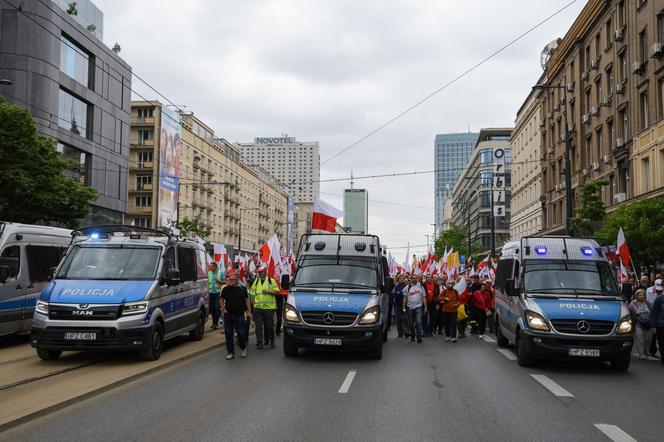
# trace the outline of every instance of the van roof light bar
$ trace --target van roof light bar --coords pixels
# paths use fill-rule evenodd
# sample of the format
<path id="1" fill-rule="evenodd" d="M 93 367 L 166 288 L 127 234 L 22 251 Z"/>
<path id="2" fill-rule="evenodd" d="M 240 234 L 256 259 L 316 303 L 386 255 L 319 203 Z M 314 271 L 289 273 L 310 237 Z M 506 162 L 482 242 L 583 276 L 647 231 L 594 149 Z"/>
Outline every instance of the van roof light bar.
<path id="1" fill-rule="evenodd" d="M 172 236 L 170 233 L 160 230 L 137 226 L 127 225 L 100 225 L 98 226 L 88 226 L 71 232 L 72 238 L 79 236 L 92 236 L 96 234 L 98 238 L 105 234 L 106 237 L 120 233 L 127 234 L 130 236 L 142 233 L 148 233 L 152 236 L 161 236 L 171 238 Z"/>

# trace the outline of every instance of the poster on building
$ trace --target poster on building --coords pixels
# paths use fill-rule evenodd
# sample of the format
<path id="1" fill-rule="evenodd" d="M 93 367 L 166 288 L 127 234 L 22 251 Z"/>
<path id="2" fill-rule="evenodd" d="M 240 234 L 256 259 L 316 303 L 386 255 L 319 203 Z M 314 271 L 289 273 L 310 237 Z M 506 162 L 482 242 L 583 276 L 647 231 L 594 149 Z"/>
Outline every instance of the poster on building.
<path id="1" fill-rule="evenodd" d="M 162 107 L 161 127 L 159 151 L 159 192 L 158 215 L 158 226 L 169 226 L 171 222 L 176 220 L 177 205 L 179 198 L 180 157 L 181 153 L 180 147 L 181 143 L 181 124 L 180 115 L 166 107 Z"/>
<path id="2" fill-rule="evenodd" d="M 506 212 L 506 175 L 505 152 L 504 148 L 495 148 L 493 151 L 493 187 L 492 192 L 493 204 L 493 216 L 505 216 Z"/>
<path id="3" fill-rule="evenodd" d="M 287 209 L 287 236 L 286 253 L 289 254 L 293 251 L 293 247 L 295 246 L 295 238 L 296 232 L 294 219 L 295 217 L 295 200 L 294 196 L 289 194 L 288 196 Z"/>

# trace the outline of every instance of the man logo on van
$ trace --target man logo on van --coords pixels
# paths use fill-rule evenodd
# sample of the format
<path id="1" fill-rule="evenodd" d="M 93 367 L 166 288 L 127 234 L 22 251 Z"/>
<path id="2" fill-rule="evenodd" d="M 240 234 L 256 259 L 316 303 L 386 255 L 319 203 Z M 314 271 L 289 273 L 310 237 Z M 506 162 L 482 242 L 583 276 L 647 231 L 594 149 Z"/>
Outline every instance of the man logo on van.
<path id="1" fill-rule="evenodd" d="M 75 316 L 91 316 L 93 315 L 93 311 L 89 310 L 75 310 L 71 313 Z"/>
<path id="2" fill-rule="evenodd" d="M 576 309 L 595 310 L 600 310 L 599 306 L 595 304 L 590 304 L 570 303 L 560 303 L 560 308 Z"/>

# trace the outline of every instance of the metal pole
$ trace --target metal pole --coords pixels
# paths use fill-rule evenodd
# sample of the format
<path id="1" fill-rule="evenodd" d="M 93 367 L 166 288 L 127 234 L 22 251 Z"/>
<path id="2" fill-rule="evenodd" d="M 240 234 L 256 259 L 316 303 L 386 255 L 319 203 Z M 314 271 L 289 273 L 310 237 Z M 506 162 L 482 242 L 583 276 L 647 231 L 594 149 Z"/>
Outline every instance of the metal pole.
<path id="1" fill-rule="evenodd" d="M 429 250 L 429 244 L 430 244 L 429 240 L 430 236 L 429 234 L 425 234 L 425 236 L 427 240 L 427 253 Z"/>
<path id="2" fill-rule="evenodd" d="M 242 210 L 243 210 L 240 206 L 239 211 L 239 216 L 238 235 L 238 256 L 240 255 L 241 251 L 241 228 Z"/>
<path id="3" fill-rule="evenodd" d="M 176 226 L 179 226 L 179 220 L 180 202 L 180 196 L 181 186 L 181 182 L 178 181 L 178 185 L 176 209 Z"/>
<path id="4" fill-rule="evenodd" d="M 573 235 L 571 223 L 573 213 L 573 191 L 571 181 L 571 134 L 569 128 L 567 113 L 567 88 L 563 88 L 565 92 L 564 125 L 565 123 L 565 175 L 566 197 L 566 233 L 569 237 Z"/>

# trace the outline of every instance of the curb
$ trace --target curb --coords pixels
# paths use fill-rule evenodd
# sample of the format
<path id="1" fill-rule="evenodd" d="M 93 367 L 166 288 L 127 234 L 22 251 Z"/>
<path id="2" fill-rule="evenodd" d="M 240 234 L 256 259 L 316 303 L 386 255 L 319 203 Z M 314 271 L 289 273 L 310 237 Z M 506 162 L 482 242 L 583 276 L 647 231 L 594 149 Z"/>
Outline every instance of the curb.
<path id="1" fill-rule="evenodd" d="M 0 424 L 0 433 L 23 424 L 34 419 L 45 416 L 51 413 L 99 395 L 139 379 L 166 369 L 225 346 L 225 337 L 222 342 L 186 355 L 180 357 L 164 364 L 148 369 L 112 383 L 63 401 Z"/>

